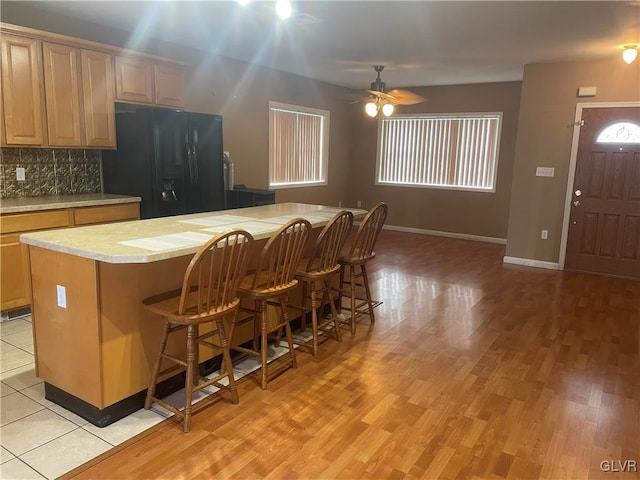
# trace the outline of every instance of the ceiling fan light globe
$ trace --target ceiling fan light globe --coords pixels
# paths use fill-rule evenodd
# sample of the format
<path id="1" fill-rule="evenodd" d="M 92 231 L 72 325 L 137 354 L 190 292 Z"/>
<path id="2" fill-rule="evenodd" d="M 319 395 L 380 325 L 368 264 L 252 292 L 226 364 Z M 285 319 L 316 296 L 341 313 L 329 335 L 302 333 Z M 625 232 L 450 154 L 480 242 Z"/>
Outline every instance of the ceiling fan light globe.
<path id="1" fill-rule="evenodd" d="M 384 116 L 389 116 L 393 114 L 394 110 L 394 105 L 389 103 L 385 103 L 382 108 L 382 112 Z"/>
<path id="2" fill-rule="evenodd" d="M 365 106 L 365 113 L 371 117 L 375 117 L 376 116 L 378 112 L 378 108 L 375 102 L 368 102 Z"/>
<path id="3" fill-rule="evenodd" d="M 632 46 L 624 49 L 622 53 L 623 60 L 628 64 L 630 64 L 634 62 L 638 55 L 638 47 Z"/>

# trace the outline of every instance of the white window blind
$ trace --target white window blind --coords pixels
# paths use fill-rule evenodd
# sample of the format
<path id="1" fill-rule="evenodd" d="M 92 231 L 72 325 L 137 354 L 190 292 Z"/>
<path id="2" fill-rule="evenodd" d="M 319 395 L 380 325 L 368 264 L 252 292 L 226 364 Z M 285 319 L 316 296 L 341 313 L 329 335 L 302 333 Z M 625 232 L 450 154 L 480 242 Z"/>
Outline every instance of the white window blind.
<path id="1" fill-rule="evenodd" d="M 327 170 L 328 130 L 329 112 L 327 111 L 281 104 L 270 102 L 270 187 L 279 188 L 310 185 L 326 184 Z"/>
<path id="2" fill-rule="evenodd" d="M 495 183 L 501 122 L 501 113 L 484 114 L 399 116 L 380 120 L 378 140 L 378 162 L 377 183 L 407 186 L 416 186 L 491 191 L 495 191 Z"/>

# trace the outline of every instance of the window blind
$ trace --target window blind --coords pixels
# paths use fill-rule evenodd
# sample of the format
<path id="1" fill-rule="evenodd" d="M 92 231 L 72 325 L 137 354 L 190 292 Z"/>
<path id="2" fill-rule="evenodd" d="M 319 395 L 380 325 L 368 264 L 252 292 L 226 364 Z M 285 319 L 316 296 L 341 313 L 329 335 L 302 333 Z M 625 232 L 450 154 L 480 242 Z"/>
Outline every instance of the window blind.
<path id="1" fill-rule="evenodd" d="M 446 187 L 479 190 L 494 190 L 495 177 L 497 164 L 501 114 L 457 115 L 394 117 L 381 120 L 379 129 L 378 162 L 378 183 L 387 184 Z"/>
<path id="2" fill-rule="evenodd" d="M 270 106 L 270 186 L 282 186 L 326 183 L 326 127 L 328 112 L 321 111 L 317 113 L 276 106 Z"/>

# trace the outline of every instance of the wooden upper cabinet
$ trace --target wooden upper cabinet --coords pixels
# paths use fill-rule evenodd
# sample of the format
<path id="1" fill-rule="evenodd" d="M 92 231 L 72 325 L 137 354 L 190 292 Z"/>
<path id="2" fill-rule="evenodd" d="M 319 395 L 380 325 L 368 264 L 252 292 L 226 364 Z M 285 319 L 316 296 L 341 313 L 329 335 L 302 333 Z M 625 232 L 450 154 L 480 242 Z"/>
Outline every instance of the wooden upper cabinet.
<path id="1" fill-rule="evenodd" d="M 153 65 L 151 61 L 138 58 L 121 56 L 116 56 L 116 99 L 118 100 L 149 104 L 153 104 Z"/>
<path id="2" fill-rule="evenodd" d="M 53 43 L 43 42 L 44 76 L 45 82 L 47 121 L 47 128 L 50 146 L 84 146 L 84 138 L 81 111 L 79 53 L 78 48 Z"/>
<path id="3" fill-rule="evenodd" d="M 113 70 L 112 55 L 106 53 L 82 49 L 81 54 L 82 87 L 83 93 L 85 135 L 86 145 L 92 147 L 116 147 Z"/>
<path id="4" fill-rule="evenodd" d="M 6 34 L 1 35 L 2 58 L 1 72 L 2 82 L 3 114 L 3 123 L 4 127 L 2 143 L 8 145 L 41 145 L 45 144 L 44 125 L 44 98 L 42 88 L 42 58 L 39 40 Z"/>
<path id="5" fill-rule="evenodd" d="M 182 66 L 165 63 L 154 63 L 154 69 L 155 91 L 155 104 L 162 105 L 180 107 L 184 107 L 184 81 L 185 71 Z"/>

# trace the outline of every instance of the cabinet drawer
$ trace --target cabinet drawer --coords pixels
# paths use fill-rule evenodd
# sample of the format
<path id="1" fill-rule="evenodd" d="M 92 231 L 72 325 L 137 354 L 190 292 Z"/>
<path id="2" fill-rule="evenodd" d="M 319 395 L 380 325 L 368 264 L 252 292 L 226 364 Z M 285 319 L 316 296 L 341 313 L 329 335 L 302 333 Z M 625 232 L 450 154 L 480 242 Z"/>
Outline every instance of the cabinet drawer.
<path id="1" fill-rule="evenodd" d="M 126 220 L 134 220 L 139 218 L 139 203 L 127 203 L 129 204 L 103 206 L 99 207 L 86 207 L 73 209 L 74 225 L 84 225 L 98 223 L 102 223 Z"/>
<path id="2" fill-rule="evenodd" d="M 25 232 L 35 230 L 41 230 L 53 228 L 65 227 L 69 225 L 69 215 L 66 209 L 61 210 L 55 210 L 40 212 L 2 215 L 0 219 L 0 230 L 2 233 Z"/>

